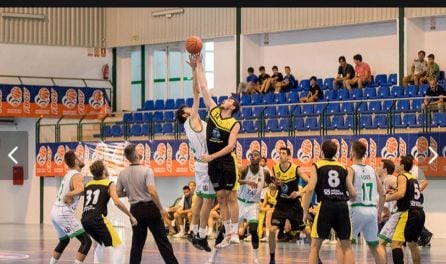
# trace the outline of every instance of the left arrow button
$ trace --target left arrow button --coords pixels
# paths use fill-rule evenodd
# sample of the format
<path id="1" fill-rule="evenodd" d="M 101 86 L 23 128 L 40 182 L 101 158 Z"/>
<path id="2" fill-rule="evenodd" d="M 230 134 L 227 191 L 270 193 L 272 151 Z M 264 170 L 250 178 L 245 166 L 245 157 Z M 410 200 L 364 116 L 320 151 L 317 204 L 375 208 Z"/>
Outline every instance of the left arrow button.
<path id="1" fill-rule="evenodd" d="M 8 155 L 9 158 L 16 164 L 18 164 L 17 160 L 12 156 L 15 151 L 17 151 L 18 147 L 16 146 Z"/>

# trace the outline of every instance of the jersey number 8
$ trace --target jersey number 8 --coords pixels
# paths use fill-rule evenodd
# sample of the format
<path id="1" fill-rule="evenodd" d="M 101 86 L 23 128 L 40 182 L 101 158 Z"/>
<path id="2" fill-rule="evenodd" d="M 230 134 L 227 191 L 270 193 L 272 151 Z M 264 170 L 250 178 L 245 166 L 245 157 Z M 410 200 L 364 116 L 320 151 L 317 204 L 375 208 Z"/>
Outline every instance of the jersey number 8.
<path id="1" fill-rule="evenodd" d="M 334 170 L 330 170 L 328 173 L 328 184 L 333 188 L 338 187 L 340 183 L 340 180 L 338 171 Z"/>

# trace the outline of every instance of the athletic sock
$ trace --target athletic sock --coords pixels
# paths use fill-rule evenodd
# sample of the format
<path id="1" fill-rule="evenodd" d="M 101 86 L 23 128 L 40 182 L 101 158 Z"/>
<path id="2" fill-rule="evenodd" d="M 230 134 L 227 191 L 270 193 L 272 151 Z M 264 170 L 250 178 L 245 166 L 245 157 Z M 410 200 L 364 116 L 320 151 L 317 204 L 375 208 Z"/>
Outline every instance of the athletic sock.
<path id="1" fill-rule="evenodd" d="M 114 248 L 113 257 L 113 264 L 122 264 L 123 262 L 123 260 L 125 248 L 124 244 L 122 244 Z"/>
<path id="2" fill-rule="evenodd" d="M 394 264 L 403 264 L 404 262 L 404 256 L 402 248 L 394 248 L 396 249 L 392 249 L 392 256 Z"/>
<path id="3" fill-rule="evenodd" d="M 58 260 L 53 257 L 51 257 L 50 264 L 56 264 Z"/>
<path id="4" fill-rule="evenodd" d="M 232 229 L 231 231 L 231 224 L 230 220 L 224 220 L 223 222 L 225 229 L 227 235 L 231 233 Z"/>
<path id="5" fill-rule="evenodd" d="M 96 248 L 94 252 L 94 262 L 95 264 L 98 263 L 102 263 L 103 261 L 103 255 L 105 247 L 105 246 L 101 244 L 97 244 Z"/>
<path id="6" fill-rule="evenodd" d="M 201 226 L 198 230 L 199 237 L 201 238 L 205 238 L 206 236 L 206 228 L 201 228 Z"/>
<path id="7" fill-rule="evenodd" d="M 231 223 L 230 226 L 230 233 L 235 234 L 239 235 L 238 234 L 238 223 Z"/>
<path id="8" fill-rule="evenodd" d="M 194 235 L 197 235 L 199 231 L 199 229 L 198 225 L 191 225 L 191 229 Z"/>
<path id="9" fill-rule="evenodd" d="M 253 249 L 253 252 L 255 259 L 258 259 L 258 249 Z"/>
<path id="10" fill-rule="evenodd" d="M 217 256 L 218 250 L 218 249 L 214 247 L 212 250 L 211 258 L 212 262 L 215 262 Z"/>

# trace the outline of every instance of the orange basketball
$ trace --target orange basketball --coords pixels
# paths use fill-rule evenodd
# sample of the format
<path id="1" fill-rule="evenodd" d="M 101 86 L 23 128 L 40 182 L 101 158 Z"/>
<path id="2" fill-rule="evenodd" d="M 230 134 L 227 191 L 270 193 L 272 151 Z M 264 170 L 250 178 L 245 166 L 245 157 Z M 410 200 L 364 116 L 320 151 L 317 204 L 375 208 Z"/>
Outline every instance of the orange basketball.
<path id="1" fill-rule="evenodd" d="M 301 146 L 302 152 L 307 155 L 311 154 L 313 149 L 313 146 L 311 141 L 307 139 L 306 139 L 302 142 Z"/>
<path id="2" fill-rule="evenodd" d="M 429 145 L 429 143 L 426 137 L 419 137 L 416 143 L 417 144 L 418 154 L 422 154 L 428 151 Z"/>
<path id="3" fill-rule="evenodd" d="M 202 48 L 202 39 L 196 36 L 189 36 L 186 41 L 185 46 L 186 50 L 191 54 L 196 54 L 200 52 Z"/>
<path id="4" fill-rule="evenodd" d="M 388 153 L 391 154 L 396 154 L 397 152 L 398 147 L 398 143 L 396 139 L 392 137 L 390 137 L 386 142 L 386 148 Z"/>

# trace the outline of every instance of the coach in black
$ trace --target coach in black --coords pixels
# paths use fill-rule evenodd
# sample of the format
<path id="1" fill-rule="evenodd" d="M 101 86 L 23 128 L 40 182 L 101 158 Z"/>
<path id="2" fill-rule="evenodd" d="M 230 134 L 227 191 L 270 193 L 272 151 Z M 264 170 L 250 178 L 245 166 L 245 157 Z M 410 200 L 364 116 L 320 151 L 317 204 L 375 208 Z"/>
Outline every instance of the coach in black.
<path id="1" fill-rule="evenodd" d="M 145 167 L 140 164 L 141 157 L 136 153 L 136 146 L 132 144 L 126 147 L 124 151 L 125 158 L 131 163 L 130 166 L 121 171 L 118 177 L 117 184 L 118 196 L 127 196 L 131 205 L 130 212 L 137 219 L 138 225 L 132 227 L 133 232 L 132 239 L 132 243 L 130 257 L 130 264 L 137 264 L 141 263 L 142 253 L 147 236 L 147 227 L 151 231 L 161 255 L 165 262 L 169 264 L 177 264 L 178 262 L 174 255 L 172 246 L 167 237 L 164 227 L 162 216 L 167 214 L 162 206 L 155 186 L 153 170 Z"/>

